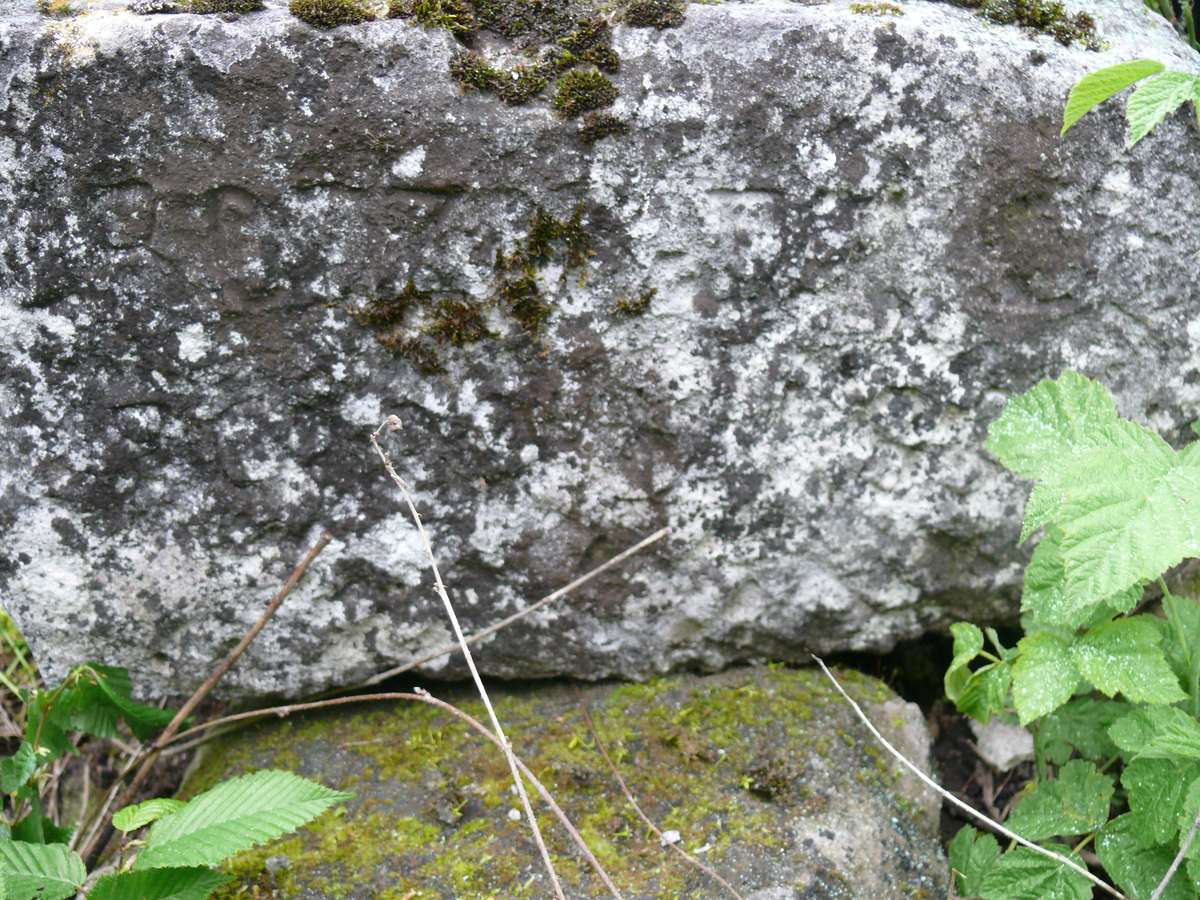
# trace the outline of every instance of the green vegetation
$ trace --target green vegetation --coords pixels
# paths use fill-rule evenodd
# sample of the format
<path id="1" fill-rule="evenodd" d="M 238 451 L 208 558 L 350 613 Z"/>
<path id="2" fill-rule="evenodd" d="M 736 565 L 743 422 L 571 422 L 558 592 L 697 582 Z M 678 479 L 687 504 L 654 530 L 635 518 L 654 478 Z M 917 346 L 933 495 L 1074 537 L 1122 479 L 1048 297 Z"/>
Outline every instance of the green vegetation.
<path id="1" fill-rule="evenodd" d="M 411 18 L 426 28 L 440 28 L 448 31 L 463 43 L 470 44 L 474 36 L 477 26 L 471 5 L 465 0 L 389 0 L 388 18 Z"/>
<path id="2" fill-rule="evenodd" d="M 1064 111 L 1063 135 L 1090 110 L 1135 83 L 1142 82 L 1126 100 L 1127 146 L 1133 147 L 1167 116 L 1186 102 L 1191 101 L 1200 125 L 1200 75 L 1168 70 L 1160 63 L 1149 60 L 1136 60 L 1101 69 L 1086 76 L 1071 89 Z"/>
<path id="3" fill-rule="evenodd" d="M 628 133 L 630 126 L 628 122 L 620 117 L 607 112 L 589 112 L 583 116 L 578 132 L 579 138 L 586 143 L 591 144 L 608 137 L 620 136 Z"/>
<path id="4" fill-rule="evenodd" d="M 904 8 L 892 2 L 855 2 L 850 4 L 850 12 L 857 14 L 879 16 L 889 15 L 894 16 L 904 16 Z"/>
<path id="5" fill-rule="evenodd" d="M 1103 47 L 1092 15 L 1082 12 L 1070 14 L 1060 0 L 960 0 L 961 5 L 976 9 L 982 17 L 997 24 L 1023 26 L 1053 37 L 1066 47 L 1077 41 L 1089 49 L 1098 51 Z"/>
<path id="6" fill-rule="evenodd" d="M 623 17 L 625 24 L 634 27 L 651 27 L 659 29 L 678 27 L 683 24 L 686 14 L 686 0 L 631 0 L 624 8 Z"/>
<path id="7" fill-rule="evenodd" d="M 314 27 L 328 29 L 346 25 L 354 25 L 373 20 L 375 16 L 362 0 L 289 0 L 289 11 L 300 20 Z"/>
<path id="8" fill-rule="evenodd" d="M 1154 431 L 1119 416 L 1111 396 L 1101 385 L 1069 371 L 1012 400 L 990 428 L 986 447 L 1011 471 L 1035 482 L 1026 507 L 1021 540 L 1042 534 L 1026 570 L 1022 600 L 1024 636 L 1015 647 L 1004 647 L 995 632 L 964 623 L 953 626 L 955 656 L 945 676 L 945 692 L 961 711 L 985 723 L 993 716 L 1012 716 L 1034 730 L 1037 776 L 1008 820 L 1009 827 L 1029 840 L 1076 851 L 1090 842 L 1109 877 L 1132 897 L 1146 897 L 1162 879 L 1200 812 L 1200 601 L 1173 593 L 1164 577 L 1169 569 L 1200 554 L 1200 441 L 1176 451 Z M 950 847 L 960 895 L 1002 900 L 1033 896 L 1090 898 L 1089 881 L 1055 861 L 1020 848 L 1002 853 L 995 839 L 966 826 Z M 1193 856 L 1163 896 L 1171 900 L 1194 897 L 1200 889 L 1200 856 Z M 1159 614 L 1139 612 L 1152 585 L 1162 594 Z"/>
<path id="9" fill-rule="evenodd" d="M 614 304 L 612 310 L 614 314 L 629 317 L 644 315 L 649 308 L 652 301 L 657 292 L 656 288 L 649 288 L 642 291 L 636 298 L 620 297 Z"/>
<path id="10" fill-rule="evenodd" d="M 262 10 L 266 8 L 262 0 L 187 0 L 186 6 L 188 11 L 197 14 L 243 14 Z"/>
<path id="11" fill-rule="evenodd" d="M 116 737 L 121 723 L 139 740 L 152 740 L 175 716 L 175 712 L 134 702 L 129 674 L 122 668 L 90 663 L 76 667 L 58 687 L 49 690 L 23 689 L 25 735 L 14 753 L 0 760 L 0 793 L 6 795 L 0 839 L 0 884 L 7 899 L 65 900 L 80 893 L 89 877 L 84 859 L 68 845 L 77 830 L 54 821 L 41 800 L 58 760 L 79 752 L 73 732 L 105 739 Z M 188 802 L 157 798 L 119 810 L 112 817 L 113 827 L 127 833 L 150 829 L 130 846 L 136 854 L 117 871 L 101 876 L 87 892 L 88 900 L 122 900 L 172 897 L 202 900 L 230 879 L 211 868 L 237 854 L 298 828 L 351 795 L 335 792 L 288 772 L 266 771 L 220 783 Z"/>
<path id="12" fill-rule="evenodd" d="M 65 18 L 76 14 L 77 11 L 71 6 L 70 0 L 38 0 L 38 9 L 41 14 L 53 18 Z"/>
<path id="13" fill-rule="evenodd" d="M 560 115 L 570 118 L 610 105 L 617 97 L 619 92 L 615 84 L 598 71 L 582 70 L 575 69 L 567 72 L 558 80 L 553 106 Z"/>

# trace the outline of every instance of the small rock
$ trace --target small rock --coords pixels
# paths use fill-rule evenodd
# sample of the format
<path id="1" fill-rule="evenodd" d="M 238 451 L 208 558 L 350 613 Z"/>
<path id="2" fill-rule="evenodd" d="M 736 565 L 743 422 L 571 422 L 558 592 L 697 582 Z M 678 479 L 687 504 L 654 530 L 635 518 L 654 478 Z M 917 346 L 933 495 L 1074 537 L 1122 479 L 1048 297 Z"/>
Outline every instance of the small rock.
<path id="1" fill-rule="evenodd" d="M 663 846 L 671 845 L 679 843 L 681 840 L 681 834 L 676 830 L 670 830 L 663 832 L 661 842 Z"/>
<path id="2" fill-rule="evenodd" d="M 267 858 L 264 862 L 264 867 L 269 873 L 274 874 L 286 870 L 291 867 L 291 862 L 287 856 L 275 855 Z"/>
<path id="3" fill-rule="evenodd" d="M 520 821 L 521 817 L 521 811 L 515 808 L 511 808 L 508 812 L 507 816 L 509 820 L 515 822 Z"/>
<path id="4" fill-rule="evenodd" d="M 1033 738 L 1030 732 L 1020 726 L 993 719 L 985 726 L 972 719 L 969 723 L 976 740 L 976 746 L 980 757 L 990 766 L 1000 772 L 1005 772 L 1033 758 Z"/>

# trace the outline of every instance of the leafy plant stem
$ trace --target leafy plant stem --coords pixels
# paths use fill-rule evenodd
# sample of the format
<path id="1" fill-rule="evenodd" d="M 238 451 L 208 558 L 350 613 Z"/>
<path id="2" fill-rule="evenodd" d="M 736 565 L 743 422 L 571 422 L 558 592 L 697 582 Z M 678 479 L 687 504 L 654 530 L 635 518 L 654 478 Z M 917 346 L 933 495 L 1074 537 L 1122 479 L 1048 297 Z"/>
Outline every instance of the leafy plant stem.
<path id="1" fill-rule="evenodd" d="M 881 745 L 926 785 L 952 804 L 1008 839 L 1036 853 L 1054 860 L 1083 876 L 1106 893 L 1120 900 L 1129 900 L 1124 894 L 1083 867 L 1066 857 L 1038 845 L 1024 838 L 978 811 L 939 785 L 919 768 L 900 753 L 874 726 L 858 704 L 849 696 L 819 657 L 811 656 L 871 733 Z"/>
<path id="2" fill-rule="evenodd" d="M 1085 847 L 1095 838 L 1096 834 L 1094 832 L 1087 835 L 1076 845 L 1072 849 L 1072 853 L 1078 853 Z"/>
<path id="3" fill-rule="evenodd" d="M 1164 876 L 1148 900 L 1160 900 L 1183 861 L 1186 857 L 1200 827 L 1200 816 L 1199 814 L 1192 824 L 1187 836 Z"/>
<path id="4" fill-rule="evenodd" d="M 322 533 L 314 545 L 297 565 L 255 623 L 234 648 L 192 695 L 154 742 L 131 781 L 116 802 L 118 809 L 132 802 L 156 763 L 160 752 L 178 731 L 187 717 L 211 691 L 253 641 L 301 579 L 311 563 L 333 538 L 328 532 Z M 115 830 L 110 823 L 96 830 L 81 847 L 81 853 L 89 869 L 93 867 L 107 846 Z M 93 821 L 98 823 L 106 818 L 110 805 L 103 804 Z"/>

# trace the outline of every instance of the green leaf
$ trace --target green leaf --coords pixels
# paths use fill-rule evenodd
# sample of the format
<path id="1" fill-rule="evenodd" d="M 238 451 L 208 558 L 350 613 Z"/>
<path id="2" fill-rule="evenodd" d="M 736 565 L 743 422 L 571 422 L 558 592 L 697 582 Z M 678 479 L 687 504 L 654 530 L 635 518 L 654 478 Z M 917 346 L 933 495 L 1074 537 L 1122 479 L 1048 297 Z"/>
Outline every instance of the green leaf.
<path id="1" fill-rule="evenodd" d="M 1103 426 L 1120 421 L 1113 398 L 1104 387 L 1080 374 L 1068 371 L 1055 380 L 1044 380 L 1026 392 L 1010 400 L 1000 416 L 989 428 L 985 447 L 1013 472 L 1028 478 L 1039 479 L 1081 450 L 1097 446 L 1097 435 L 1103 434 Z"/>
<path id="2" fill-rule="evenodd" d="M 21 743 L 20 747 L 12 756 L 0 759 L 0 793 L 10 794 L 15 792 L 27 782 L 37 768 L 37 760 L 31 745 L 27 741 Z"/>
<path id="3" fill-rule="evenodd" d="M 1073 461 L 1061 510 L 1055 521 L 1063 530 L 1061 545 L 1068 602 L 1084 602 L 1099 596 L 1107 597 L 1156 578 L 1185 558 L 1200 555 L 1200 451 L 1200 444 L 1193 444 L 1178 454 L 1144 429 L 1140 444 L 1089 451 Z"/>
<path id="4" fill-rule="evenodd" d="M 1085 633 L 1071 648 L 1072 657 L 1080 673 L 1100 691 L 1110 697 L 1120 692 L 1130 701 L 1157 704 L 1173 703 L 1186 698 L 1159 645 L 1160 633 L 1149 617 L 1139 616 L 1107 622 Z"/>
<path id="5" fill-rule="evenodd" d="M 1023 847 L 1018 847 L 1001 857 L 984 876 L 980 894 L 986 900 L 1092 900 L 1092 887 L 1090 881 L 1062 864 Z M 1067 853 L 1065 848 L 1053 848 L 1082 866 L 1077 854 Z"/>
<path id="6" fill-rule="evenodd" d="M 1163 70 L 1163 64 L 1150 60 L 1136 60 L 1098 70 L 1085 76 L 1071 88 L 1064 111 L 1063 125 L 1059 136 L 1064 135 L 1080 118 L 1096 106 L 1138 81 Z"/>
<path id="7" fill-rule="evenodd" d="M 1098 762 L 1106 761 L 1117 754 L 1117 748 L 1108 734 L 1109 727 L 1133 707 L 1122 701 L 1100 700 L 1085 697 L 1073 700 L 1046 716 L 1039 724 L 1035 736 L 1040 749 L 1040 755 L 1053 765 L 1064 765 L 1075 749 L 1083 758 Z"/>
<path id="8" fill-rule="evenodd" d="M 1095 844 L 1097 853 L 1107 873 L 1126 894 L 1135 900 L 1141 900 L 1150 896 L 1173 861 L 1174 852 L 1165 846 L 1147 846 L 1139 837 L 1140 822 L 1133 815 L 1127 814 L 1113 819 L 1098 833 Z M 1163 900 L 1195 900 L 1182 875 L 1177 875 L 1163 894 Z"/>
<path id="9" fill-rule="evenodd" d="M 95 686 L 126 722 L 137 737 L 142 740 L 152 738 L 174 718 L 175 711 L 137 703 L 132 698 L 132 683 L 127 669 L 89 662 L 86 667 L 94 676 Z"/>
<path id="10" fill-rule="evenodd" d="M 1011 667 L 1006 663 L 992 663 L 972 673 L 961 693 L 956 705 L 959 710 L 984 724 L 991 720 L 992 716 L 1007 709 L 1009 691 L 1011 680 Z"/>
<path id="11" fill-rule="evenodd" d="M 83 861 L 77 854 L 60 844 L 34 844 L 9 840 L 0 840 L 0 883 L 3 887 L 3 900 L 62 900 L 77 894 L 87 875 Z"/>
<path id="12" fill-rule="evenodd" d="M 1099 828 L 1107 821 L 1114 788 L 1113 779 L 1100 773 L 1094 764 L 1081 760 L 1073 760 L 1061 768 L 1056 779 L 1039 782 L 1033 792 L 1027 795 L 1007 821 L 1007 826 L 1029 840 L 1038 841 L 1053 837 L 1088 833 Z"/>
<path id="13" fill-rule="evenodd" d="M 225 781 L 190 801 L 185 808 L 154 823 L 146 839 L 146 846 L 137 857 L 134 869 L 141 870 L 160 867 L 215 865 L 237 853 L 280 836 L 305 824 L 336 803 L 346 800 L 352 795 L 335 791 L 285 771 L 266 770 Z"/>
<path id="14" fill-rule="evenodd" d="M 1195 778 L 1200 777 L 1200 768 L 1194 764 L 1179 764 L 1171 760 L 1139 758 L 1129 763 L 1121 774 L 1121 784 L 1126 790 L 1130 813 L 1138 827 L 1134 834 L 1143 846 L 1173 844 L 1178 831 L 1178 819 L 1188 787 Z"/>
<path id="15" fill-rule="evenodd" d="M 1079 681 L 1079 673 L 1073 663 L 1068 643 L 1061 638 L 1048 632 L 1039 632 L 1021 639 L 1018 644 L 1019 656 L 1012 670 L 1012 690 L 1014 703 L 1022 726 L 1053 711 L 1070 700 Z"/>
<path id="16" fill-rule="evenodd" d="M 1131 709 L 1129 713 L 1118 719 L 1109 729 L 1109 736 L 1122 753 L 1122 758 L 1128 762 L 1137 757 L 1151 742 L 1160 729 L 1174 714 L 1174 708 L 1163 706 L 1152 706 Z"/>
<path id="17" fill-rule="evenodd" d="M 29 742 L 43 763 L 48 763 L 68 753 L 77 754 L 77 750 L 65 732 L 69 712 L 63 712 L 71 699 L 71 689 L 66 689 L 56 700 L 52 691 L 40 690 L 33 693 L 26 705 L 27 718 L 25 740 Z"/>
<path id="18" fill-rule="evenodd" d="M 155 798 L 133 805 L 127 806 L 117 811 L 112 818 L 112 823 L 115 828 L 126 833 L 134 831 L 151 823 L 164 816 L 177 812 L 187 805 L 183 802 L 178 800 L 166 798 Z"/>
<path id="19" fill-rule="evenodd" d="M 1200 760 L 1200 722 L 1179 707 L 1166 707 L 1154 719 L 1154 731 L 1139 754 L 1139 758 L 1184 759 Z"/>
<path id="20" fill-rule="evenodd" d="M 98 881 L 88 896 L 88 900 L 178 900 L 206 900 L 213 891 L 232 880 L 230 877 L 203 867 L 161 868 L 105 876 Z"/>
<path id="21" fill-rule="evenodd" d="M 971 623 L 955 623 L 950 626 L 953 638 L 952 659 L 944 677 L 944 687 L 947 698 L 956 703 L 972 674 L 969 665 L 983 649 L 984 639 L 982 631 Z"/>
<path id="22" fill-rule="evenodd" d="M 1142 597 L 1143 589 L 1139 583 L 1111 597 L 1086 597 L 1082 601 L 1077 597 L 1069 600 L 1066 592 L 1064 563 L 1061 553 L 1062 530 L 1052 526 L 1037 546 L 1025 571 L 1021 610 L 1030 614 L 1032 622 L 1047 627 L 1058 627 L 1073 630 L 1092 623 L 1098 613 L 1121 613 L 1133 608 Z"/>
<path id="23" fill-rule="evenodd" d="M 1134 146 L 1169 114 L 1175 110 L 1186 101 L 1194 99 L 1197 88 L 1197 76 L 1181 72 L 1166 71 L 1143 83 L 1131 94 L 1126 103 L 1127 143 L 1129 147 Z"/>
<path id="24" fill-rule="evenodd" d="M 999 858 L 1001 851 L 996 838 L 990 834 L 982 833 L 970 826 L 962 826 L 948 846 L 949 858 L 957 894 L 963 897 L 978 897 L 984 876 L 995 861 Z"/>
<path id="25" fill-rule="evenodd" d="M 40 844 L 65 844 L 69 842 L 74 832 L 74 828 L 57 826 L 49 817 L 45 816 L 35 786 L 31 784 L 28 798 L 31 808 L 30 812 L 11 828 L 11 838 L 18 842 Z"/>
<path id="26" fill-rule="evenodd" d="M 1194 692 L 1190 689 L 1200 681 L 1200 605 L 1193 599 L 1168 594 L 1163 600 L 1163 608 L 1166 614 L 1166 624 L 1164 646 L 1167 658 L 1189 694 Z"/>

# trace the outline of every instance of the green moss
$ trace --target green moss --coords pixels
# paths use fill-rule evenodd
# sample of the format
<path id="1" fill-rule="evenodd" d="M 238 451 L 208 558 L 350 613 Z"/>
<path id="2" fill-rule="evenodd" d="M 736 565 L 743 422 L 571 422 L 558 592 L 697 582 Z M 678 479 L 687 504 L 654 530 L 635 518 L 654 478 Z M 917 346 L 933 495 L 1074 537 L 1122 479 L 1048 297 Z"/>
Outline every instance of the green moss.
<path id="1" fill-rule="evenodd" d="M 187 0 L 186 7 L 189 12 L 197 14 L 244 14 L 262 10 L 266 8 L 262 0 Z"/>
<path id="2" fill-rule="evenodd" d="M 612 307 L 613 314 L 629 317 L 644 315 L 649 308 L 652 300 L 656 294 L 656 288 L 649 288 L 644 290 L 635 298 L 619 297 Z"/>
<path id="3" fill-rule="evenodd" d="M 591 112 L 584 115 L 582 122 L 577 133 L 580 139 L 586 143 L 591 144 L 608 137 L 614 137 L 626 134 L 629 130 L 629 123 L 625 120 L 608 112 Z"/>
<path id="4" fill-rule="evenodd" d="M 878 16 L 902 16 L 906 13 L 901 6 L 890 2 L 852 2 L 850 6 L 850 11 L 856 14 Z"/>
<path id="5" fill-rule="evenodd" d="M 480 54 L 469 51 L 460 51 L 451 58 L 449 69 L 452 78 L 465 88 L 494 93 L 508 105 L 522 105 L 541 93 L 549 83 L 556 66 L 553 61 L 544 61 L 528 65 L 520 64 L 508 69 L 500 69 L 493 66 Z"/>
<path id="6" fill-rule="evenodd" d="M 614 102 L 619 93 L 615 84 L 598 71 L 572 69 L 558 79 L 553 105 L 556 111 L 561 115 L 568 118 L 578 116 L 585 112 L 607 106 Z"/>
<path id="7" fill-rule="evenodd" d="M 477 27 L 472 7 L 466 0 L 389 0 L 387 18 L 410 18 L 426 28 L 440 28 L 448 31 L 463 43 L 469 45 L 473 40 Z"/>
<path id="8" fill-rule="evenodd" d="M 635 27 L 653 27 L 661 30 L 667 28 L 677 27 L 683 24 L 686 14 L 686 3 L 682 0 L 632 0 L 624 7 L 623 20 L 627 25 Z"/>
<path id="9" fill-rule="evenodd" d="M 38 5 L 38 9 L 41 14 L 53 18 L 65 18 L 75 15 L 77 11 L 71 6 L 70 0 L 39 0 Z"/>
<path id="10" fill-rule="evenodd" d="M 1071 15 L 1059 0 L 959 0 L 961 5 L 977 9 L 981 16 L 997 24 L 1012 24 L 1026 27 L 1053 37 L 1066 47 L 1078 40 L 1088 49 L 1096 51 L 1102 49 L 1103 44 L 1096 30 L 1096 23 L 1092 16 L 1082 11 Z"/>
<path id="11" fill-rule="evenodd" d="M 328 29 L 340 26 L 360 24 L 372 20 L 375 16 L 362 0 L 289 0 L 289 11 L 300 20 L 314 27 Z"/>

